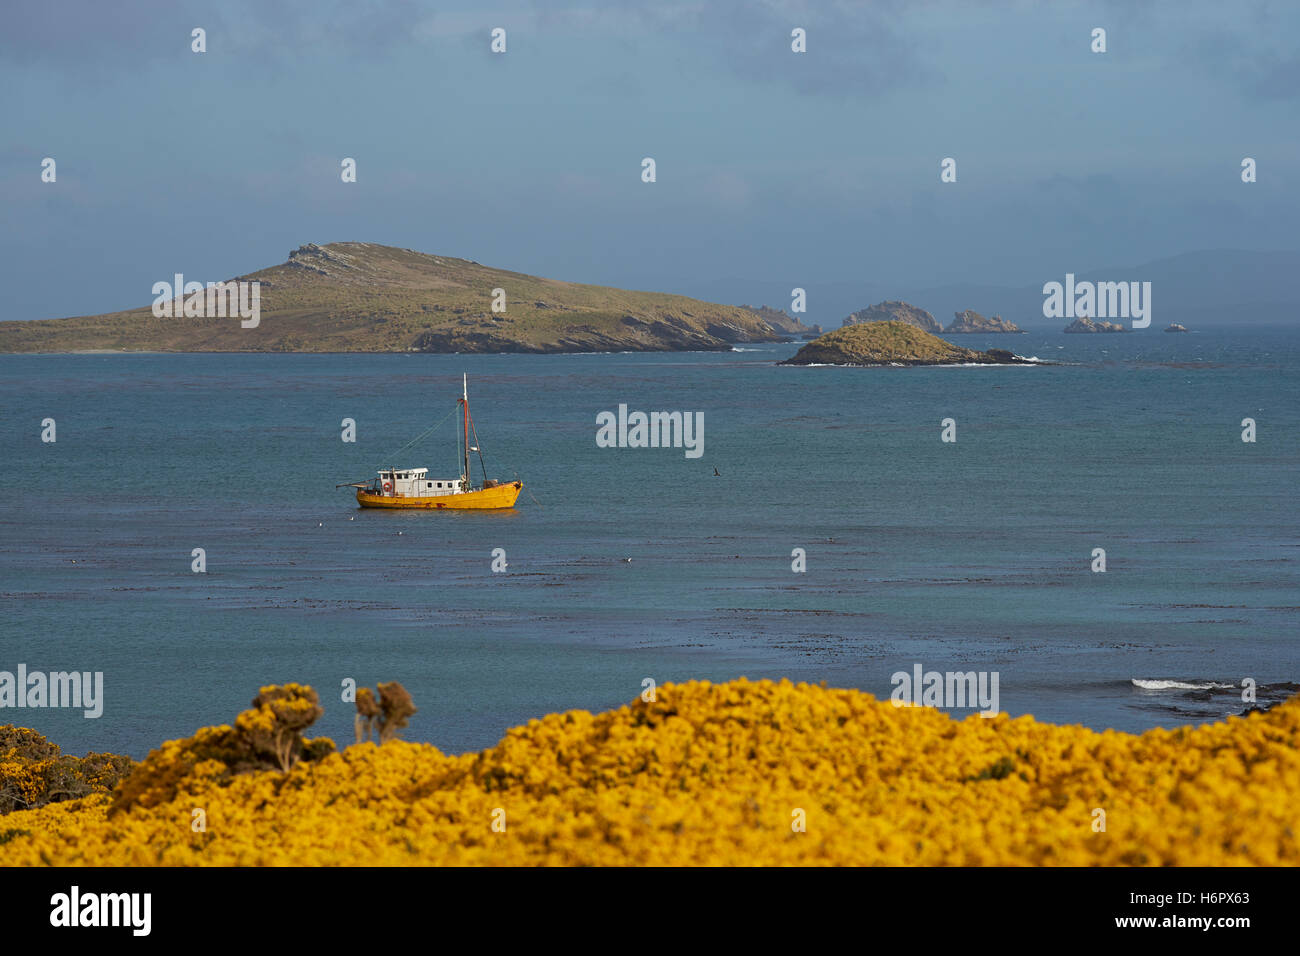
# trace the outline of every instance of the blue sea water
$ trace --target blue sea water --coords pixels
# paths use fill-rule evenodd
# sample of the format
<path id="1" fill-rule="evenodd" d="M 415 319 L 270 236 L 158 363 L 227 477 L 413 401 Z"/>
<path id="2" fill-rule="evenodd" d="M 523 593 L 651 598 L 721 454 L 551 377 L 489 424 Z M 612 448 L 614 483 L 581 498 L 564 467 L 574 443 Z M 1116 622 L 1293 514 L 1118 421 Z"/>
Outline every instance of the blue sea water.
<path id="1" fill-rule="evenodd" d="M 264 684 L 302 680 L 320 689 L 327 711 L 316 730 L 349 741 L 353 708 L 340 700 L 342 682 L 402 681 L 421 708 L 404 736 L 456 752 L 493 745 L 507 728 L 552 711 L 617 707 L 641 693 L 643 681 L 784 677 L 890 695 L 895 671 L 997 671 L 1002 711 L 1131 732 L 1241 712 L 1241 680 L 1250 677 L 1274 700 L 1300 677 L 1300 530 L 1295 484 L 1300 455 L 1300 335 L 1284 329 L 1236 328 L 1192 334 L 964 336 L 961 345 L 1008 347 L 1061 366 L 867 369 L 778 367 L 797 345 L 748 346 L 732 353 L 529 356 L 144 354 L 0 356 L 0 669 L 103 671 L 103 717 L 51 709 L 0 710 L 0 721 L 34 727 L 74 753 L 104 749 L 141 757 L 160 741 L 232 719 Z M 342 482 L 367 478 L 401 446 L 454 409 L 464 372 L 490 476 L 525 480 L 519 507 L 506 513 L 360 511 Z M 628 408 L 704 413 L 704 452 L 596 447 L 596 413 Z M 394 464 L 456 475 L 455 417 Z M 940 442 L 941 419 L 956 419 L 957 442 Z M 357 442 L 340 441 L 342 419 L 356 419 Z M 1107 572 L 1090 571 L 1093 548 L 1106 549 Z M 206 550 L 207 573 L 191 572 L 192 549 Z M 1240 440 L 1245 417 L 1259 423 L 1256 443 Z M 44 418 L 56 419 L 57 442 L 40 441 Z M 793 548 L 806 549 L 807 572 L 791 571 Z M 506 550 L 507 571 L 492 572 L 494 548 Z"/>

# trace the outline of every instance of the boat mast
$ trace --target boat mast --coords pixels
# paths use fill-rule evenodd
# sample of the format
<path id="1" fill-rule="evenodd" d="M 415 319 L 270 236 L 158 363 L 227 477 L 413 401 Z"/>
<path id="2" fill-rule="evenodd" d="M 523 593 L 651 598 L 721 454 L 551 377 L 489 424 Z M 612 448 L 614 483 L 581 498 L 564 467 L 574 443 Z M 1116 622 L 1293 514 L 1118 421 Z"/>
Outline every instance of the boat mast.
<path id="1" fill-rule="evenodd" d="M 470 489 L 469 439 L 469 419 L 467 389 L 467 375 L 463 374 L 463 396 L 460 401 L 463 407 L 464 439 L 464 458 L 463 462 L 464 468 L 463 473 L 464 489 L 467 493 Z"/>

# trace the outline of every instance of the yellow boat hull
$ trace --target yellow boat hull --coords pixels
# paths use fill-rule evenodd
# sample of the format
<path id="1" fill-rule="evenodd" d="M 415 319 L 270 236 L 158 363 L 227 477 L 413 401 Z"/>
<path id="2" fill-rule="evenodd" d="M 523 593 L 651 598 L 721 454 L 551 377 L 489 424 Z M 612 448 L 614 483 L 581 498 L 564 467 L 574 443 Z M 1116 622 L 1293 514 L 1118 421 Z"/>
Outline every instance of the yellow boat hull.
<path id="1" fill-rule="evenodd" d="M 356 494 L 357 502 L 361 507 L 395 509 L 452 510 L 481 510 L 508 509 L 513 507 L 522 489 L 522 483 L 517 481 L 497 486 L 458 494 L 423 497 L 374 494 L 358 487 Z"/>

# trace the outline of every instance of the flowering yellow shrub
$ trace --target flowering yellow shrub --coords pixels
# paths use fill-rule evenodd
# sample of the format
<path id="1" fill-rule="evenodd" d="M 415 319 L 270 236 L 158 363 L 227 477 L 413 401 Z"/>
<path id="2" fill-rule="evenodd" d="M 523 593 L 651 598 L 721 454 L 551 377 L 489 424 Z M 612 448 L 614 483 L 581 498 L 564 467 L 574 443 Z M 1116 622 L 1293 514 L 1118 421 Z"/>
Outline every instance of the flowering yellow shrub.
<path id="1" fill-rule="evenodd" d="M 452 757 L 425 743 L 365 743 L 296 764 L 288 774 L 266 769 L 236 774 L 210 752 L 231 728 L 210 728 L 156 750 L 118 792 L 112 816 L 104 795 L 13 814 L 5 824 L 21 832 L 0 844 L 0 864 L 146 865 L 676 864 L 1021 864 L 1198 865 L 1298 863 L 1297 812 L 1300 796 L 1300 698 L 1266 712 L 1197 727 L 1133 735 L 1040 723 L 1029 717 L 955 720 L 931 708 L 898 708 L 857 691 L 743 680 L 717 685 L 701 682 L 658 687 L 656 700 L 596 715 L 581 711 L 551 715 L 510 730 L 496 748 Z M 206 828 L 194 827 L 195 809 L 203 809 Z"/>
<path id="2" fill-rule="evenodd" d="M 55 802 L 77 799 L 95 793 L 107 793 L 135 766 L 128 757 L 113 754 L 89 753 L 83 758 L 62 754 L 61 749 L 33 730 L 6 725 L 0 727 L 0 816 L 18 809 L 28 809 Z"/>
<path id="3" fill-rule="evenodd" d="M 273 766 L 285 771 L 300 759 L 316 760 L 337 749 L 330 739 L 304 740 L 300 733 L 323 713 L 316 691 L 306 685 L 293 684 L 262 686 L 250 709 L 239 713 L 233 726 L 201 728 L 191 739 L 168 741 L 155 751 L 119 786 L 109 811 L 111 815 L 137 806 L 152 807 L 174 800 L 183 793 L 198 793 L 208 786 L 227 784 L 236 774 L 260 771 Z"/>

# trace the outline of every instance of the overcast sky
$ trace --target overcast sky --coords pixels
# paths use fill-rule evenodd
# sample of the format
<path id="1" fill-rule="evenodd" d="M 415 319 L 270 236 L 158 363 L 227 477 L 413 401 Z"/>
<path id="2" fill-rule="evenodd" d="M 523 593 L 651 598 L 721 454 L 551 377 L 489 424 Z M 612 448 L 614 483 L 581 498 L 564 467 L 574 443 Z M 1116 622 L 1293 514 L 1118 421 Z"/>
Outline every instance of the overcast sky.
<path id="1" fill-rule="evenodd" d="M 701 2 L 591 3 L 245 2 L 5 0 L 0 15 L 0 191 L 5 292 L 0 318 L 44 318 L 148 305 L 151 285 L 176 273 L 212 282 L 278 263 L 303 242 L 370 240 L 557 278 L 674 292 L 693 282 L 734 277 L 819 282 L 1033 284 L 1065 275 L 1204 249 L 1299 249 L 1297 183 L 1300 179 L 1300 3 L 893 3 Z M 940 161 L 955 158 L 958 182 L 940 183 Z M 1241 182 L 1242 158 L 1258 161 L 1258 183 Z M 491 28 L 505 28 L 507 53 L 490 52 Z M 340 181 L 342 158 L 356 158 L 357 183 Z M 791 52 L 791 30 L 807 30 L 807 53 Z M 657 183 L 641 182 L 642 158 L 656 159 Z M 42 158 L 56 159 L 57 182 L 41 182 Z M 1093 28 L 1106 29 L 1107 53 L 1091 52 Z M 206 53 L 191 52 L 193 28 L 206 29 Z"/>

